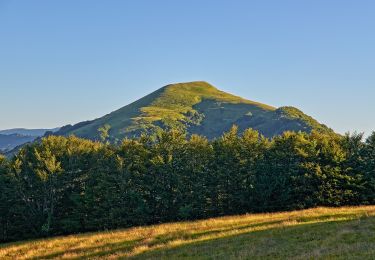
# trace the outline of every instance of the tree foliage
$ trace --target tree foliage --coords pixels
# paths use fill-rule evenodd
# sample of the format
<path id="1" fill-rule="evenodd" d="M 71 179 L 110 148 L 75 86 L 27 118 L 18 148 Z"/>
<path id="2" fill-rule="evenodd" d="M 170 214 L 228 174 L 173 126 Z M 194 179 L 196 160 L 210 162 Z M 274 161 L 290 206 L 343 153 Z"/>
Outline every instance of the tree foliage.
<path id="1" fill-rule="evenodd" d="M 189 136 L 177 130 L 161 131 L 155 136 L 144 135 L 136 139 L 126 139 L 116 145 L 109 144 L 103 127 L 102 143 L 71 137 L 47 136 L 40 141 L 24 147 L 10 161 L 0 156 L 0 241 L 9 241 L 30 238 L 118 228 L 172 221 L 190 220 L 232 214 L 240 214 L 250 212 L 266 212 L 299 209 L 317 206 L 337 206 L 375 203 L 375 132 L 365 142 L 360 134 L 342 136 L 314 131 L 310 134 L 299 132 L 287 132 L 272 139 L 263 138 L 257 131 L 249 129 L 240 134 L 237 127 L 233 127 L 220 138 L 210 141 L 203 137 L 195 135 Z"/>

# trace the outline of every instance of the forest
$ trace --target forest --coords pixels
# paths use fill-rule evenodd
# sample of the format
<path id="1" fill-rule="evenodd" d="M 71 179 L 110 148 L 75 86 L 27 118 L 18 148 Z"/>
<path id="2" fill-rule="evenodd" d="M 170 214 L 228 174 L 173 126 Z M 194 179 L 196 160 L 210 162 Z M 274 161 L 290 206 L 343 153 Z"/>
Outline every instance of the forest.
<path id="1" fill-rule="evenodd" d="M 274 212 L 310 208 L 320 206 L 342 206 L 375 204 L 375 132 L 366 139 L 360 133 L 341 135 L 316 131 L 310 133 L 298 132 L 288 132 L 270 139 L 264 137 L 254 130 L 248 128 L 240 135 L 236 126 L 213 141 L 197 135 L 188 135 L 177 130 L 161 131 L 154 136 L 143 135 L 134 139 L 124 139 L 120 144 L 114 145 L 106 141 L 105 128 L 102 134 L 103 141 L 92 141 L 75 137 L 49 136 L 24 147 L 11 158 L 0 157 L 0 242 L 113 229 L 177 221 L 201 219 L 219 216 L 261 212 Z"/>

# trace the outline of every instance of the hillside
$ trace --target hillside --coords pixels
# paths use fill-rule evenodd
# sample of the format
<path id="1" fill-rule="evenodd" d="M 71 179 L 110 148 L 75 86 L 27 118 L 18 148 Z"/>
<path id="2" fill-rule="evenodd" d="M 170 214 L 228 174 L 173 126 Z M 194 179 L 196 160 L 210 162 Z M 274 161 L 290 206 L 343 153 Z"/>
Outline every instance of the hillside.
<path id="1" fill-rule="evenodd" d="M 198 221 L 166 224 L 106 232 L 75 235 L 0 245 L 0 259 L 69 259 L 88 258 L 92 259 L 107 258 L 114 259 L 128 257 L 136 259 L 174 259 L 178 258 L 193 259 L 287 259 L 333 258 L 344 259 L 373 259 L 375 255 L 375 206 L 365 206 L 361 207 L 321 208 L 290 212 L 269 214 L 252 214 L 240 216 L 225 217 Z"/>
<path id="2" fill-rule="evenodd" d="M 109 133 L 111 141 L 120 140 L 125 137 L 139 136 L 143 132 L 153 133 L 159 129 L 176 128 L 185 130 L 189 133 L 203 135 L 211 139 L 220 136 L 234 124 L 238 125 L 240 131 L 249 128 L 258 130 L 267 137 L 278 135 L 288 130 L 309 132 L 313 129 L 324 131 L 332 131 L 325 126 L 320 124 L 314 119 L 306 115 L 298 109 L 291 107 L 282 107 L 277 109 L 271 106 L 252 101 L 226 93 L 205 82 L 193 82 L 168 85 L 122 108 L 96 120 L 82 122 L 73 126 L 66 126 L 56 133 L 60 135 L 72 135 L 92 139 L 99 139 L 98 129 L 106 125 L 110 127 Z"/>

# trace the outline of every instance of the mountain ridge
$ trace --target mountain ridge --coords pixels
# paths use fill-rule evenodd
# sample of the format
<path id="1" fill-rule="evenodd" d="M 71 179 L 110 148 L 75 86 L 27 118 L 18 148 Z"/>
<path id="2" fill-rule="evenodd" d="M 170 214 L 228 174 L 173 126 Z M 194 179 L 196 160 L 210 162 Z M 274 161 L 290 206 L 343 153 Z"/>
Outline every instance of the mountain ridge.
<path id="1" fill-rule="evenodd" d="M 30 136 L 39 137 L 44 135 L 45 133 L 50 131 L 55 132 L 59 130 L 61 128 L 55 128 L 49 129 L 45 128 L 37 129 L 17 128 L 14 128 L 10 129 L 0 130 L 0 134 L 5 135 L 9 135 L 16 134 L 26 136 Z"/>
<path id="2" fill-rule="evenodd" d="M 52 133 L 57 131 L 61 128 L 45 129 L 36 129 L 16 128 L 12 128 L 14 129 L 10 129 L 0 130 L 0 151 L 5 152 L 7 152 L 16 148 L 17 147 L 33 141 L 40 137 L 45 135 L 48 132 L 52 132 Z"/>

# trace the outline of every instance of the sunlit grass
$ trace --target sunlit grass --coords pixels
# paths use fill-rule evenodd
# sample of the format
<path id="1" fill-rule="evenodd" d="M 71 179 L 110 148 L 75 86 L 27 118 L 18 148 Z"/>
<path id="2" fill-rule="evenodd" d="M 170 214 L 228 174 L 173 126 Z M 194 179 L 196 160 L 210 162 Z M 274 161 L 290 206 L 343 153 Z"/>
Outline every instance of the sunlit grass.
<path id="1" fill-rule="evenodd" d="M 214 99 L 218 101 L 236 104 L 241 103 L 254 105 L 266 110 L 276 110 L 273 107 L 263 104 L 238 97 L 221 91 L 206 82 L 192 82 L 188 83 L 183 83 L 170 85 L 166 87 L 162 95 L 155 100 L 151 105 L 142 109 L 149 117 L 162 118 L 166 115 L 180 119 L 182 119 L 183 115 L 192 109 L 193 106 L 199 103 L 204 99 Z"/>
<path id="2" fill-rule="evenodd" d="M 364 206 L 362 207 L 320 208 L 282 213 L 264 214 L 251 214 L 239 216 L 234 216 L 189 222 L 174 223 L 105 232 L 84 234 L 7 244 L 0 246 L 0 259 L 36 259 L 57 258 L 66 259 L 89 258 L 122 258 L 126 257 L 163 259 L 184 258 L 255 258 L 295 258 L 300 259 L 324 257 L 338 257 L 347 258 L 351 256 L 363 259 L 375 258 L 375 206 Z"/>

